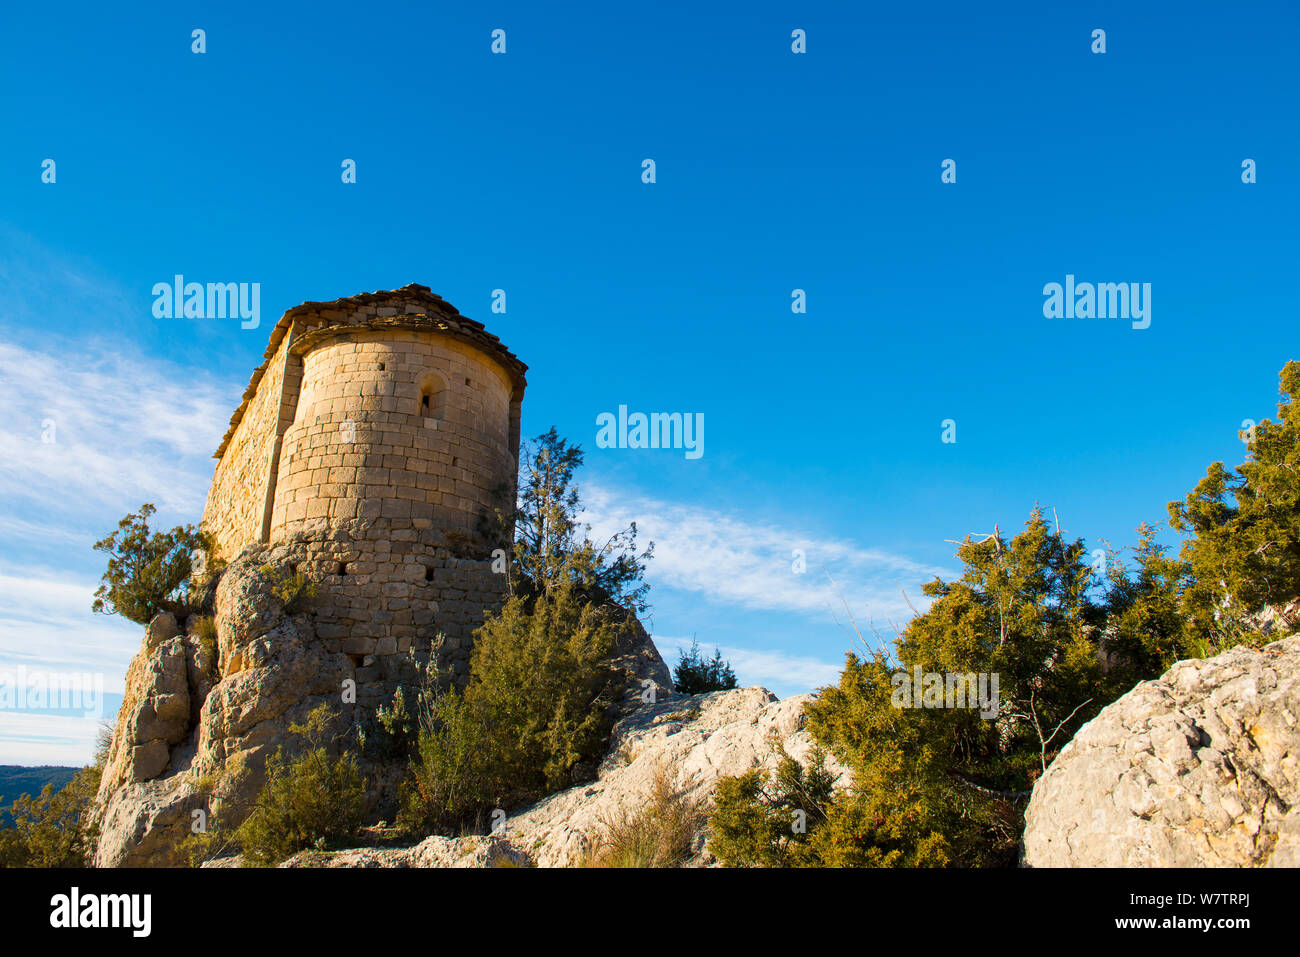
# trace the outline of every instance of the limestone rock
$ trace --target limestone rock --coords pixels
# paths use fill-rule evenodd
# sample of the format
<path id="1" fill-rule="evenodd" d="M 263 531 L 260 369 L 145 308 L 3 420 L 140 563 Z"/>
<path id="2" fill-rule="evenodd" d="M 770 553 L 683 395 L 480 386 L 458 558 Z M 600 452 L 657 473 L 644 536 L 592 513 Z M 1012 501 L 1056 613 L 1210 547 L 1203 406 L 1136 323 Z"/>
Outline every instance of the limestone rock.
<path id="1" fill-rule="evenodd" d="M 1300 866 L 1300 637 L 1290 637 L 1258 650 L 1240 646 L 1214 658 L 1178 662 L 1158 680 L 1143 682 L 1080 729 L 1035 786 L 1026 814 L 1023 861 L 1030 866 L 1176 867 L 1187 866 Z"/>
<path id="2" fill-rule="evenodd" d="M 206 808 L 206 803 L 183 775 L 176 775 L 151 781 L 125 784 L 111 792 L 100 819 L 101 836 L 94 865 L 101 867 L 180 866 L 186 864 L 179 847 L 179 840 L 189 833 L 193 811 Z"/>
<path id="3" fill-rule="evenodd" d="M 175 628 L 175 618 L 164 612 L 151 621 L 143 647 L 128 669 L 124 699 L 119 715 L 120 734 L 115 735 L 101 780 L 100 794 L 123 784 L 148 780 L 158 776 L 168 767 L 171 747 L 184 739 L 189 732 L 190 699 L 184 638 L 162 635 Z"/>
<path id="4" fill-rule="evenodd" d="M 169 611 L 163 611 L 154 616 L 150 621 L 147 627 L 147 645 L 152 647 L 180 634 L 180 629 L 174 614 Z"/>
<path id="5" fill-rule="evenodd" d="M 601 615 L 616 624 L 615 645 L 610 664 L 621 675 L 622 689 L 612 717 L 617 719 L 636 711 L 647 701 L 663 700 L 672 694 L 673 688 L 671 671 L 661 656 L 649 635 L 633 613 L 617 605 L 610 604 L 601 609 Z"/>
<path id="6" fill-rule="evenodd" d="M 468 868 L 532 866 L 529 857 L 504 838 L 490 835 L 459 838 L 431 836 L 412 848 L 362 848 L 331 852 L 308 851 L 300 853 L 279 865 L 286 868 L 319 867 L 403 868 L 409 867 Z"/>
<path id="7" fill-rule="evenodd" d="M 212 820 L 224 809 L 248 807 L 265 782 L 264 760 L 281 745 L 294 745 L 288 727 L 303 720 L 312 707 L 328 699 L 346 723 L 353 717 L 340 692 L 353 667 L 345 655 L 328 653 L 315 635 L 310 614 L 289 615 L 260 569 L 267 557 L 263 550 L 252 550 L 230 565 L 217 588 L 216 641 L 179 633 L 174 617 L 165 613 L 151 621 L 143 646 L 128 670 L 124 700 L 97 797 L 96 819 L 101 829 L 95 862 L 100 866 L 166 866 L 181 863 L 176 846 L 189 833 L 192 810 L 204 809 Z"/>
<path id="8" fill-rule="evenodd" d="M 707 805 L 721 777 L 740 774 L 754 767 L 774 768 L 778 759 L 770 743 L 775 738 L 793 758 L 805 761 L 814 745 L 804 726 L 803 708 L 812 695 L 800 695 L 780 700 L 760 686 L 695 696 L 678 696 L 640 709 L 618 724 L 596 782 L 552 795 L 506 821 L 506 832 L 515 846 L 528 853 L 539 867 L 575 866 L 604 831 L 607 822 L 626 819 L 644 806 L 660 770 L 666 772 L 687 796 Z M 702 828 L 694 838 L 695 865 L 713 862 L 705 847 L 706 835 Z M 850 779 L 846 769 L 834 766 L 844 784 Z"/>
<path id="9" fill-rule="evenodd" d="M 458 838 L 430 837 L 414 848 L 366 849 L 299 855 L 292 866 L 364 866 L 397 867 L 452 866 L 519 866 L 564 867 L 578 865 L 609 822 L 623 820 L 643 808 L 660 771 L 666 772 L 684 794 L 706 806 L 720 777 L 740 774 L 755 766 L 773 768 L 778 760 L 770 742 L 778 741 L 791 756 L 806 762 L 814 744 L 804 725 L 803 708 L 812 695 L 800 695 L 780 700 L 761 687 L 752 687 L 696 696 L 670 695 L 666 700 L 644 705 L 618 723 L 597 780 L 556 793 L 506 819 L 503 831 L 492 836 Z M 695 833 L 693 866 L 712 864 L 703 826 Z M 831 761 L 827 764 L 843 786 L 850 780 L 847 770 Z"/>

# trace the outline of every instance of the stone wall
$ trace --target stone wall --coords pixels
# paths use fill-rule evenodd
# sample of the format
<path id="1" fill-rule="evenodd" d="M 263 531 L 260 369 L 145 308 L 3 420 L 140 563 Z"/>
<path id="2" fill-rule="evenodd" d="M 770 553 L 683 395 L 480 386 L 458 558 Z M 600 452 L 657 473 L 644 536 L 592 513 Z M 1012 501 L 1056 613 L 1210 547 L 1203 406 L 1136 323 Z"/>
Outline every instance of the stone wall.
<path id="1" fill-rule="evenodd" d="M 450 670 L 458 681 L 467 677 L 474 630 L 482 623 L 486 612 L 499 606 L 506 594 L 506 576 L 493 573 L 490 557 L 460 557 L 443 545 L 441 533 L 431 527 L 415 528 L 410 520 L 380 518 L 337 522 L 322 519 L 308 520 L 257 556 L 280 571 L 300 572 L 317 582 L 317 597 L 307 603 L 315 624 L 315 634 L 327 653 L 348 655 L 361 706 L 373 706 L 387 700 L 398 685 L 413 681 L 412 661 L 427 662 L 432 641 L 437 634 L 444 636 L 439 667 Z"/>
<path id="2" fill-rule="evenodd" d="M 301 372 L 301 360 L 289 353 L 291 335 L 285 334 L 269 351 L 268 360 L 250 385 L 246 401 L 237 414 L 238 418 L 221 449 L 202 519 L 204 527 L 215 536 L 219 556 L 229 560 L 246 544 L 262 540 L 267 530 L 268 508 L 272 498 L 279 438 L 292 420 Z"/>
<path id="3" fill-rule="evenodd" d="M 309 519 L 347 520 L 385 518 L 470 536 L 480 516 L 507 505 L 515 476 L 517 450 L 510 446 L 511 382 L 494 363 L 466 345 L 409 329 L 336 334 L 311 348 L 311 338 L 304 338 L 303 377 L 296 419 L 284 436 L 275 496 L 271 541 L 293 534 Z"/>

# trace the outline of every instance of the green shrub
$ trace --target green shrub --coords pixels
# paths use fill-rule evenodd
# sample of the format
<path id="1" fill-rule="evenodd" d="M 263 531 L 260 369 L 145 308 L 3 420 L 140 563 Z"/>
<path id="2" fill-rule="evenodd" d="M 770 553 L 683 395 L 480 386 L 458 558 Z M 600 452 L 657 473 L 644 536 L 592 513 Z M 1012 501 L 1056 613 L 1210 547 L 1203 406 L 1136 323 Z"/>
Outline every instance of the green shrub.
<path id="1" fill-rule="evenodd" d="M 327 745 L 332 714 L 324 703 L 311 711 L 303 725 L 292 725 L 289 731 L 300 739 L 306 748 L 297 757 L 287 758 L 282 747 L 266 761 L 266 783 L 250 814 L 239 826 L 235 835 L 248 863 L 272 866 L 302 850 L 326 848 L 354 841 L 362 822 L 365 785 L 354 754 L 349 752 L 331 759 Z"/>
<path id="2" fill-rule="evenodd" d="M 160 611 L 169 611 L 182 619 L 188 610 L 188 582 L 192 572 L 191 553 L 196 550 L 210 551 L 212 543 L 209 536 L 191 526 L 179 526 L 168 532 L 151 532 L 147 520 L 156 510 L 152 504 L 143 504 L 138 512 L 126 515 L 112 534 L 94 545 L 94 549 L 109 554 L 108 565 L 92 604 L 95 613 L 119 614 L 140 624 L 146 624 Z"/>
<path id="3" fill-rule="evenodd" d="M 1106 564 L 1109 583 L 1105 603 L 1105 648 L 1112 669 L 1127 675 L 1131 682 L 1160 675 L 1179 660 L 1205 656 L 1211 652 L 1210 645 L 1187 626 L 1182 609 L 1190 572 L 1185 562 L 1167 557 L 1165 548 L 1155 541 L 1157 527 L 1144 523 L 1138 527 L 1139 543 L 1135 549 L 1136 569 L 1132 575 L 1112 551 Z"/>
<path id="4" fill-rule="evenodd" d="M 710 659 L 703 659 L 694 638 L 689 652 L 683 650 L 679 651 L 679 660 L 674 670 L 673 681 L 674 690 L 686 694 L 694 695 L 735 688 L 737 684 L 735 675 L 729 663 L 723 660 L 719 649 L 715 649 L 715 655 Z"/>
<path id="5" fill-rule="evenodd" d="M 445 676 L 432 672 L 421 700 L 418 750 L 402 819 L 408 827 L 452 829 L 484 818 L 495 808 L 507 809 L 572 784 L 576 764 L 599 759 L 608 736 L 607 708 L 612 672 L 606 661 L 614 644 L 613 625 L 599 618 L 596 607 L 583 602 L 573 584 L 564 584 L 537 598 L 530 610 L 524 600 L 515 596 L 477 631 L 466 690 L 445 687 Z"/>
<path id="6" fill-rule="evenodd" d="M 830 799 L 812 771 L 783 759 L 772 792 L 760 775 L 727 782 L 714 814 L 715 854 L 732 864 L 859 866 L 1008 865 L 1016 861 L 1024 801 L 1035 777 L 1078 727 L 1128 687 L 1122 679 L 1103 672 L 1097 650 L 1099 610 L 1087 595 L 1093 579 L 1082 540 L 1065 540 L 1035 509 L 1023 532 L 1009 541 L 999 533 L 961 542 L 957 553 L 966 568 L 959 580 L 925 585 L 931 608 L 913 619 L 895 642 L 894 657 L 879 650 L 849 655 L 837 686 L 826 688 L 807 708 L 809 730 L 852 774 L 852 787 Z M 917 667 L 926 673 L 999 675 L 995 715 L 985 719 L 976 708 L 897 706 L 895 675 Z M 802 799 L 808 827 L 806 835 L 790 834 L 788 816 Z"/>
<path id="7" fill-rule="evenodd" d="M 200 647 L 205 654 L 215 660 L 216 656 L 216 628 L 214 619 L 208 615 L 196 615 L 191 617 L 188 623 L 188 629 L 190 633 L 199 639 Z"/>
<path id="8" fill-rule="evenodd" d="M 286 613 L 293 614 L 301 609 L 303 602 L 316 597 L 318 593 L 318 586 L 303 573 L 269 565 L 264 565 L 259 570 L 271 583 L 272 594 L 284 605 Z"/>
<path id="9" fill-rule="evenodd" d="M 808 708 L 810 732 L 852 771 L 858 815 L 870 826 L 858 834 L 860 856 L 865 862 L 911 866 L 934 864 L 980 866 L 1013 864 L 1017 858 L 1024 802 L 1036 778 L 1082 724 L 1132 685 L 1127 675 L 1106 673 L 1099 657 L 1101 611 L 1088 594 L 1097 582 L 1082 539 L 1067 540 L 1035 509 L 1023 531 L 1009 541 L 999 533 L 961 542 L 956 555 L 966 566 L 956 582 L 933 581 L 923 589 L 934 603 L 910 622 L 895 644 L 896 660 L 880 651 L 861 659 L 850 653 L 838 685 L 827 689 Z M 917 666 L 925 673 L 998 675 L 996 713 L 987 719 L 975 708 L 899 707 L 894 696 L 896 672 L 910 675 Z"/>
<path id="10" fill-rule="evenodd" d="M 92 864 L 98 837 L 98 831 L 89 820 L 101 774 L 101 764 L 84 767 L 61 789 L 57 791 L 48 783 L 37 798 L 25 793 L 10 806 L 11 826 L 0 830 L 0 866 L 42 868 L 87 867 Z"/>
<path id="11" fill-rule="evenodd" d="M 726 866 L 755 866 L 778 867 L 820 863 L 809 844 L 829 818 L 833 801 L 834 776 L 825 769 L 825 753 L 814 748 L 807 768 L 780 750 L 780 759 L 774 776 L 758 769 L 720 780 L 710 821 L 709 850 Z"/>
<path id="12" fill-rule="evenodd" d="M 358 727 L 358 736 L 362 752 L 381 760 L 389 760 L 399 757 L 409 757 L 415 752 L 419 737 L 419 721 L 416 712 L 408 706 L 406 691 L 400 684 L 395 690 L 392 700 L 387 704 L 382 704 L 376 709 L 373 722 L 369 729 Z M 443 642 L 440 634 L 434 644 L 433 655 L 437 654 Z"/>
<path id="13" fill-rule="evenodd" d="M 764 790 L 768 776 L 759 769 L 752 769 L 744 774 L 719 778 L 709 823 L 710 831 L 709 850 L 727 867 L 766 867 L 781 866 L 787 862 L 786 845 L 791 823 L 775 815 L 771 800 L 767 799 Z"/>

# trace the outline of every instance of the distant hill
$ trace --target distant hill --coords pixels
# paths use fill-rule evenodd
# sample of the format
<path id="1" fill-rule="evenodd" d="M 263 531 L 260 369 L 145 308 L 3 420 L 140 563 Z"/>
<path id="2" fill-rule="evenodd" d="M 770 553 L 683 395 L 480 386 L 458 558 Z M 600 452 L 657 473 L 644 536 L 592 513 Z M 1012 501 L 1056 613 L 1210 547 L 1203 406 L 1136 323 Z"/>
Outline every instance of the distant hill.
<path id="1" fill-rule="evenodd" d="M 10 825 L 8 807 L 23 794 L 38 795 L 45 785 L 52 783 L 57 791 L 67 784 L 79 769 L 74 767 L 52 766 L 43 766 L 33 767 L 0 765 L 0 826 L 6 827 Z"/>

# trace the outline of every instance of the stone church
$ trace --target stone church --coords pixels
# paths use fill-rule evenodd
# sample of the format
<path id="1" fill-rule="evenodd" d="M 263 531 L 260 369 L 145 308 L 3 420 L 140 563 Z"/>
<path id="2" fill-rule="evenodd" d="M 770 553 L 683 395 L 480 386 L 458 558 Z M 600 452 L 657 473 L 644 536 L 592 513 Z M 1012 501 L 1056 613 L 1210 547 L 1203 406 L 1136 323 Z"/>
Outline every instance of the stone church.
<path id="1" fill-rule="evenodd" d="M 250 545 L 279 546 L 274 553 L 291 556 L 292 569 L 321 583 L 315 630 L 328 651 L 351 657 L 360 687 L 393 678 L 387 671 L 415 650 L 411 643 L 438 631 L 445 636 L 446 663 L 460 676 L 466 672 L 472 631 L 504 596 L 506 584 L 499 548 L 509 548 L 509 530 L 501 521 L 513 505 L 518 465 L 521 408 L 527 367 L 480 323 L 466 317 L 423 285 L 298 305 L 282 316 L 215 456 L 218 461 L 203 515 L 203 527 L 214 536 L 218 556 L 229 561 Z"/>

